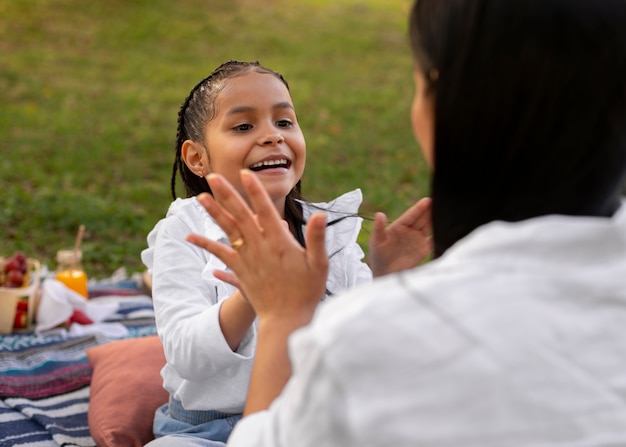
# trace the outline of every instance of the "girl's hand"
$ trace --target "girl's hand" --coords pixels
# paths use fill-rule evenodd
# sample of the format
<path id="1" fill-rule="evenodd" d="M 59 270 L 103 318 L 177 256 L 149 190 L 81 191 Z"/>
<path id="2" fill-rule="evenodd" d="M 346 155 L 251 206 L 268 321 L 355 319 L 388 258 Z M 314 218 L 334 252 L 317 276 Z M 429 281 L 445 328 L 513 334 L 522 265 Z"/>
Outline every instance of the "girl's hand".
<path id="1" fill-rule="evenodd" d="M 431 198 L 423 198 L 406 211 L 394 222 L 387 226 L 387 219 L 384 213 L 376 213 L 372 233 L 369 244 L 370 263 L 374 276 L 380 276 L 406 269 L 415 267 L 425 260 L 432 252 L 433 246 L 431 235 L 432 231 L 431 216 Z"/>
<path id="2" fill-rule="evenodd" d="M 221 176 L 212 174 L 207 178 L 214 195 L 202 194 L 197 197 L 199 201 L 227 234 L 233 246 L 229 247 L 198 235 L 189 235 L 187 240 L 207 250 L 219 258 L 235 273 L 215 272 L 216 277 L 237 285 L 251 304 L 261 322 L 266 319 L 287 321 L 299 327 L 309 322 L 317 305 L 324 294 L 328 263 L 325 247 L 325 216 L 320 213 L 313 215 L 308 223 L 305 237 L 307 249 L 301 247 L 284 223 L 262 185 L 251 171 L 243 170 L 241 176 L 252 210 L 230 184 Z"/>

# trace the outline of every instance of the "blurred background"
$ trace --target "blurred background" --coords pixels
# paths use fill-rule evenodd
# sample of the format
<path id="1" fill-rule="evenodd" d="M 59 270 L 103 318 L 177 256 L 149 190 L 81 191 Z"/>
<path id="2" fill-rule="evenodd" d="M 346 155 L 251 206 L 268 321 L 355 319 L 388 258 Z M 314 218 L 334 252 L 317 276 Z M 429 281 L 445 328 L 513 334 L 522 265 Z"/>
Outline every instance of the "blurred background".
<path id="1" fill-rule="evenodd" d="M 8 256 L 18 249 L 54 268 L 56 250 L 73 246 L 79 225 L 86 225 L 82 246 L 84 267 L 92 278 L 105 278 L 121 266 L 132 272 L 144 270 L 139 254 L 146 246 L 146 236 L 170 205 L 170 183 L 178 109 L 192 87 L 221 63 L 229 59 L 255 60 L 283 74 L 290 84 L 298 117 L 307 141 L 308 155 L 302 190 L 307 200 L 327 201 L 348 190 L 361 187 L 365 198 L 360 214 L 369 219 L 380 209 L 392 219 L 427 192 L 429 175 L 411 131 L 409 112 L 413 93 L 411 57 L 406 35 L 406 22 L 411 0 L 106 0 L 13 0 L 0 2 L 0 256 Z M 366 250 L 370 224 L 366 220 L 360 242 Z"/>

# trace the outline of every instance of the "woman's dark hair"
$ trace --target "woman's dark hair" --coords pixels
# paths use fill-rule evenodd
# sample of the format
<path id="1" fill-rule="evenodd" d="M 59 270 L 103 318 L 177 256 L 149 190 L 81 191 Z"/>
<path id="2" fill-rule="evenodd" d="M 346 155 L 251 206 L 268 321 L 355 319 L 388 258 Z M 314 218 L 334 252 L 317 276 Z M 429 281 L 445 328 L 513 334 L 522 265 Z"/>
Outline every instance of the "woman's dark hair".
<path id="1" fill-rule="evenodd" d="M 479 226 L 494 220 L 516 221 L 548 214 L 610 216 L 617 210 L 626 169 L 626 2 L 611 0 L 416 0 L 410 16 L 409 35 L 417 66 L 431 80 L 428 90 L 435 98 L 434 172 L 431 185 L 433 230 L 436 256 L 440 256 L 447 248 Z"/>
<path id="2" fill-rule="evenodd" d="M 176 184 L 177 172 L 179 172 L 184 185 L 187 197 L 192 197 L 204 192 L 213 194 L 205 178 L 197 176 L 187 166 L 182 157 L 182 146 L 187 139 L 204 144 L 206 125 L 217 115 L 216 100 L 218 95 L 224 87 L 227 80 L 238 76 L 242 76 L 252 72 L 275 75 L 289 90 L 289 85 L 282 75 L 261 65 L 257 61 L 251 62 L 244 62 L 231 60 L 222 64 L 193 88 L 181 106 L 178 115 L 178 126 L 175 144 L 175 157 L 171 179 L 171 189 L 172 199 L 176 199 Z M 298 182 L 286 197 L 285 208 L 285 218 L 298 241 L 304 246 L 304 236 L 301 228 L 304 223 L 302 209 L 298 201 L 302 199 L 301 192 L 301 181 Z"/>

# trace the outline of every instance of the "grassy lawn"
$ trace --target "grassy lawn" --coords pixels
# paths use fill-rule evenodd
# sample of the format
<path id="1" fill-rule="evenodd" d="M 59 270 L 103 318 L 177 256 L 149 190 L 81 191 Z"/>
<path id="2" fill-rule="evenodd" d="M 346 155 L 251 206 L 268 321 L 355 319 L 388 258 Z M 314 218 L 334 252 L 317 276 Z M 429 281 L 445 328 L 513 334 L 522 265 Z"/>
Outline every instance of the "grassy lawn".
<path id="1" fill-rule="evenodd" d="M 139 257 L 147 234 L 170 204 L 169 187 L 178 108 L 193 85 L 227 59 L 256 60 L 286 75 L 307 142 L 308 162 L 303 183 L 304 196 L 313 201 L 326 200 L 359 186 L 366 197 L 360 213 L 368 217 L 380 209 L 393 218 L 427 191 L 428 173 L 410 129 L 409 110 L 412 96 L 411 59 L 406 38 L 406 16 L 411 0 L 262 0 L 117 0 L 95 1 L 71 0 L 13 0 L 0 3 L 0 175 L 0 256 L 21 250 L 54 268 L 56 250 L 71 247 L 79 224 L 86 226 L 83 248 L 84 265 L 91 277 L 105 277 L 123 265 L 131 272 L 144 270 Z M 360 241 L 366 246 L 368 223 Z"/>

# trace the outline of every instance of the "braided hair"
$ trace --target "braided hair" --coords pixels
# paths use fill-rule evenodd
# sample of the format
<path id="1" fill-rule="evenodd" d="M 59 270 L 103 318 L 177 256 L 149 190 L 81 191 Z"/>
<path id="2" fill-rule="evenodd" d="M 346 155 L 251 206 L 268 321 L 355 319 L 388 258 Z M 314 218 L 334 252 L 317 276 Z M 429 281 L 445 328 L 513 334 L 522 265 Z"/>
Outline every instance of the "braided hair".
<path id="1" fill-rule="evenodd" d="M 185 188 L 186 197 L 193 197 L 203 192 L 212 193 L 207 180 L 194 174 L 187 166 L 182 157 L 182 144 L 187 140 L 198 142 L 204 142 L 206 124 L 214 119 L 217 113 L 215 104 L 217 97 L 224 87 L 226 80 L 253 72 L 275 75 L 289 89 L 289 85 L 281 74 L 262 66 L 258 61 L 245 62 L 231 60 L 222 64 L 193 88 L 181 106 L 178 115 L 178 125 L 175 144 L 175 157 L 171 179 L 171 192 L 173 200 L 177 199 L 176 190 L 176 180 L 178 171 Z M 289 225 L 291 231 L 303 247 L 304 245 L 304 236 L 302 228 L 304 224 L 302 208 L 298 200 L 302 200 L 301 191 L 301 181 L 299 181 L 287 195 L 285 203 L 285 218 Z"/>

